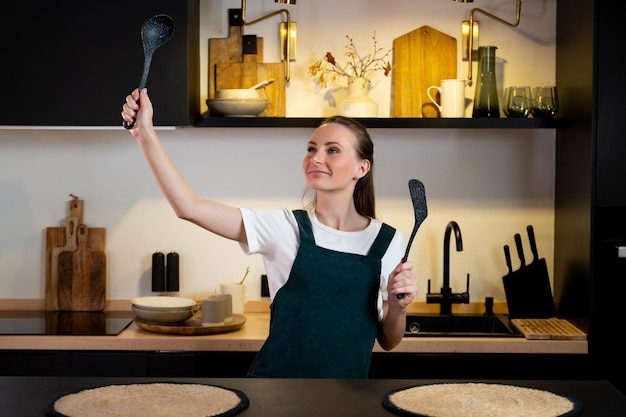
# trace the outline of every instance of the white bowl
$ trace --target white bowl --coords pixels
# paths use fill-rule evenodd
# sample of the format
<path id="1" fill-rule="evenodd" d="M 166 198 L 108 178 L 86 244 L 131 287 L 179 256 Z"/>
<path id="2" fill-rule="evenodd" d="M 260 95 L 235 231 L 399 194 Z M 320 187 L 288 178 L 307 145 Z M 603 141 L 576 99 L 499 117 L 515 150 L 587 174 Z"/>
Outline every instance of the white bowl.
<path id="1" fill-rule="evenodd" d="M 267 106 L 269 102 L 268 100 L 263 98 L 251 99 L 216 99 L 207 99 L 207 105 L 211 111 L 223 116 L 242 117 L 250 117 L 255 116 L 263 112 Z"/>
<path id="2" fill-rule="evenodd" d="M 217 99 L 259 99 L 260 97 L 256 89 L 223 89 L 221 90 L 216 90 L 215 97 Z"/>
<path id="3" fill-rule="evenodd" d="M 163 311 L 172 310 L 184 310 L 182 309 L 191 310 L 196 304 L 195 300 L 186 298 L 166 296 L 150 296 L 146 297 L 142 297 L 131 299 L 133 306 L 146 310 Z"/>
<path id="4" fill-rule="evenodd" d="M 133 304 L 132 309 L 136 316 L 144 321 L 156 324 L 172 324 L 181 323 L 191 318 L 199 308 L 197 305 L 191 308 L 160 310 L 143 309 Z"/>

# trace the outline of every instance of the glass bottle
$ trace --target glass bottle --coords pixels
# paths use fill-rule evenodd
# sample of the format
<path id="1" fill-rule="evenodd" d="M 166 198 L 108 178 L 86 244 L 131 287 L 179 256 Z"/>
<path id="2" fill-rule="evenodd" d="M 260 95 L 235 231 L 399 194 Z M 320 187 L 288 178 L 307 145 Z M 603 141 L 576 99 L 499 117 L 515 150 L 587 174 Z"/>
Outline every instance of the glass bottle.
<path id="1" fill-rule="evenodd" d="M 497 47 L 493 46 L 480 46 L 478 49 L 479 56 L 478 61 L 478 76 L 476 85 L 473 112 L 472 117 L 484 117 L 499 118 L 500 114 L 496 79 L 495 66 L 496 61 L 495 54 Z"/>

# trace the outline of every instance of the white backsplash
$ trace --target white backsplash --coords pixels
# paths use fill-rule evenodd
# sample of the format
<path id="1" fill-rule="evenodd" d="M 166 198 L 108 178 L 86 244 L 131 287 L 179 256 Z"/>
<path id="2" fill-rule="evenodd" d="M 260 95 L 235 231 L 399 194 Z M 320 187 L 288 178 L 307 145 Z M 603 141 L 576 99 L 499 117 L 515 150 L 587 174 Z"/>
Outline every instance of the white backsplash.
<path id="1" fill-rule="evenodd" d="M 150 264 L 153 251 L 180 253 L 180 296 L 202 298 L 213 292 L 219 281 L 240 279 L 249 265 L 251 271 L 247 280 L 249 299 L 260 299 L 260 276 L 264 271 L 260 256 L 245 257 L 237 244 L 220 238 L 176 218 L 159 191 L 135 141 L 123 128 L 100 130 L 0 129 L 0 298 L 44 298 L 45 227 L 62 225 L 70 192 L 85 201 L 85 221 L 88 226 L 107 228 L 107 299 L 124 299 L 150 295 Z M 553 264 L 555 131 L 551 130 L 415 129 L 371 129 L 376 149 L 375 171 L 379 217 L 399 229 L 408 238 L 413 225 L 413 212 L 407 187 L 409 178 L 418 178 L 425 183 L 429 214 L 414 242 L 410 256 L 420 285 L 418 300 L 425 300 L 427 280 L 432 279 L 432 292 L 441 287 L 444 227 L 450 220 L 458 221 L 463 235 L 464 252 L 451 251 L 451 284 L 454 292 L 464 291 L 466 274 L 470 272 L 472 301 L 480 301 L 488 295 L 505 302 L 501 278 L 507 272 L 502 245 L 514 247 L 513 234 L 523 234 L 527 261 L 531 254 L 525 234 L 527 224 L 534 225 L 540 257 L 546 257 L 550 272 Z M 159 131 L 176 164 L 200 194 L 232 204 L 253 207 L 299 207 L 304 183 L 301 173 L 301 162 L 311 128 L 187 128 Z M 512 20 L 515 2 L 486 0 L 464 5 L 448 0 L 434 2 L 425 0 L 357 1 L 302 0 L 290 8 L 293 20 L 298 23 L 298 60 L 292 64 L 292 81 L 287 90 L 287 116 L 323 116 L 335 113 L 306 71 L 310 63 L 328 50 L 341 54 L 348 34 L 367 49 L 374 29 L 380 46 L 391 46 L 393 39 L 426 24 L 454 36 L 460 35 L 460 22 L 467 19 L 470 7 L 482 7 Z M 520 26 L 513 29 L 481 17 L 481 44 L 497 44 L 503 87 L 514 84 L 554 84 L 556 1 L 547 0 L 524 0 Z M 208 38 L 227 36 L 227 8 L 240 8 L 240 1 L 202 1 L 201 74 L 206 74 Z M 278 18 L 246 28 L 246 33 L 265 37 L 265 62 L 276 62 Z M 382 116 L 389 115 L 390 79 L 380 76 L 373 92 Z M 268 1 L 248 3 L 249 19 L 283 6 Z M 466 75 L 466 63 L 459 60 L 459 78 Z M 206 79 L 202 77 L 202 104 L 206 98 Z M 513 249 L 514 268 L 519 264 Z"/>

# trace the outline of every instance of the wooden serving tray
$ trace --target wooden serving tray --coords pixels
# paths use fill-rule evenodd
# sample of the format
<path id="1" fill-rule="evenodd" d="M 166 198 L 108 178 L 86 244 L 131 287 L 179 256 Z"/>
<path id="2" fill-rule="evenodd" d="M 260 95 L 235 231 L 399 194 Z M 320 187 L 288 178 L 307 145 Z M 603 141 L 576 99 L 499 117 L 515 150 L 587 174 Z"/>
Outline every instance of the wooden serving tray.
<path id="1" fill-rule="evenodd" d="M 230 332 L 238 330 L 245 324 L 246 320 L 245 316 L 241 315 L 233 314 L 233 320 L 230 322 L 222 326 L 216 326 L 206 327 L 202 326 L 202 322 L 201 317 L 194 315 L 193 317 L 182 323 L 169 325 L 161 324 L 154 324 L 136 317 L 134 322 L 142 329 L 151 332 L 165 334 L 192 335 L 206 335 Z"/>

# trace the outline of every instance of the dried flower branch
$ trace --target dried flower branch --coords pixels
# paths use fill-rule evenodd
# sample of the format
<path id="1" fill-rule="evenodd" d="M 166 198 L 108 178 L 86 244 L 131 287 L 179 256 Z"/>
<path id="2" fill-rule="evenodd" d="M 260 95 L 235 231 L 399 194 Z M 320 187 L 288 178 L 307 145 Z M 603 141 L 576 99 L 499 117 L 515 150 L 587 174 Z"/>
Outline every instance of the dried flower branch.
<path id="1" fill-rule="evenodd" d="M 382 71 L 386 77 L 388 76 L 392 68 L 390 63 L 387 59 L 391 53 L 392 49 L 383 54 L 383 48 L 378 47 L 375 32 L 373 36 L 373 52 L 364 56 L 360 55 L 352 38 L 347 35 L 348 44 L 344 53 L 348 60 L 345 65 L 339 65 L 331 52 L 327 52 L 325 56 L 317 61 L 309 67 L 309 74 L 317 77 L 316 81 L 325 88 L 328 82 L 337 82 L 340 76 L 353 77 L 361 77 L 369 80 L 372 75 L 377 71 Z"/>

